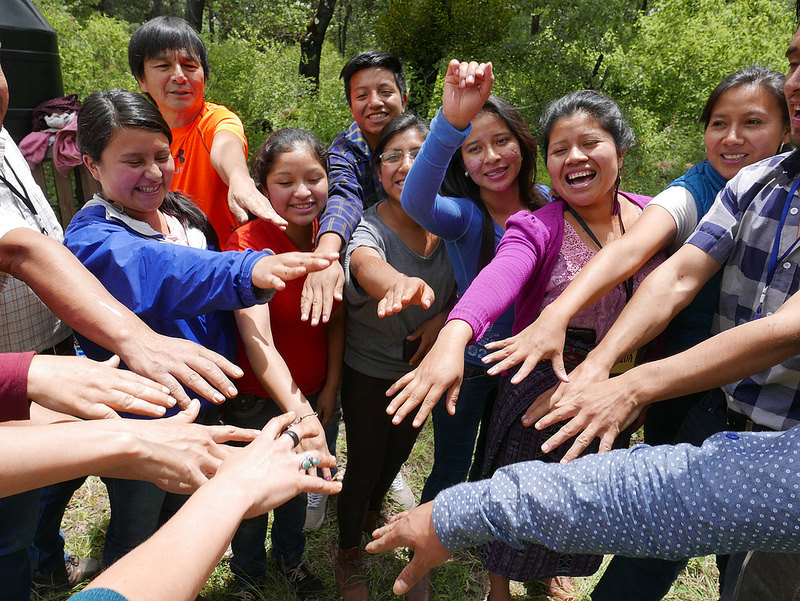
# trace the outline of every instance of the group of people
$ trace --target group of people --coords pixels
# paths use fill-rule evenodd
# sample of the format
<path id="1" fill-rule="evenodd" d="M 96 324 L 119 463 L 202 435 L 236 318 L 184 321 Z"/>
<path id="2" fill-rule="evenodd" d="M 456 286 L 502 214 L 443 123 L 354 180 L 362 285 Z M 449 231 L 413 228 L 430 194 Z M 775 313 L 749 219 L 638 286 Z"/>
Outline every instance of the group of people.
<path id="1" fill-rule="evenodd" d="M 138 27 L 129 44 L 130 68 L 145 96 L 115 89 L 89 95 L 78 114 L 77 145 L 99 189 L 62 232 L 12 141 L 2 129 L 0 267 L 7 273 L 0 299 L 4 379 L 0 418 L 57 424 L 8 426 L 11 473 L 4 475 L 0 508 L 0 599 L 28 601 L 31 583 L 72 584 L 97 572 L 96 563 L 64 554 L 59 524 L 69 498 L 87 473 L 102 475 L 111 503 L 101 574 L 75 599 L 193 599 L 230 541 L 237 599 L 256 599 L 273 568 L 305 599 L 321 595 L 325 586 L 304 560 L 307 492 L 337 495 L 336 585 L 344 601 L 369 601 L 361 533 L 375 533 L 369 551 L 409 545 L 415 556 L 394 587 L 412 601 L 432 598 L 428 571 L 458 548 L 479 544 L 492 601 L 510 600 L 510 581 L 541 582 L 552 599 L 575 598 L 569 577 L 597 572 L 603 553 L 618 553 L 592 594 L 592 599 L 661 599 L 692 554 L 719 552 L 721 599 L 790 599 L 755 586 L 797 587 L 796 579 L 764 577 L 779 562 L 748 550 L 800 551 L 793 497 L 800 482 L 791 464 L 796 451 L 797 327 L 793 316 L 800 203 L 795 152 L 779 154 L 800 140 L 799 34 L 789 49 L 790 75 L 754 66 L 729 75 L 712 91 L 703 112 L 706 158 L 653 199 L 620 189 L 624 158 L 636 138 L 615 101 L 594 90 L 576 91 L 552 102 L 539 118 L 540 144 L 552 187 L 537 182 L 537 144 L 526 121 L 509 102 L 492 94 L 493 64 L 452 60 L 445 75 L 441 109 L 430 125 L 405 111 L 408 93 L 401 61 L 384 51 L 359 52 L 341 71 L 354 122 L 326 150 L 311 133 L 291 127 L 272 132 L 247 165 L 248 148 L 241 121 L 230 110 L 204 100 L 209 58 L 200 36 L 182 19 L 161 16 Z M 381 505 L 431 412 L 436 449 L 419 508 L 385 523 Z M 348 459 L 341 485 L 333 480 L 341 408 Z M 74 355 L 70 325 L 86 358 L 45 357 L 45 350 Z M 631 431 L 644 422 L 646 447 L 627 448 Z M 269 566 L 265 541 L 273 508 Z M 8 102 L 0 84 L 0 122 Z"/>

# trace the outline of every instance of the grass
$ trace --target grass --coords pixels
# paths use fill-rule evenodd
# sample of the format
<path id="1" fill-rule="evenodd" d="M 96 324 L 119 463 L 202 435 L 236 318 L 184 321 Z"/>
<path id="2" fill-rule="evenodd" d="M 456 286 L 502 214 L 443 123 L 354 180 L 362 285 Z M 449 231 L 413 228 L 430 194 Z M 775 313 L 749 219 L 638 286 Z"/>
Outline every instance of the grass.
<path id="1" fill-rule="evenodd" d="M 84 556 L 101 557 L 104 533 L 109 520 L 109 508 L 105 488 L 98 478 L 90 477 L 72 499 L 63 524 L 69 552 Z M 475 553 L 464 550 L 432 574 L 433 600 L 484 600 L 488 589 L 488 580 Z M 336 553 L 337 531 L 335 520 L 336 499 L 332 498 L 328 501 L 326 522 L 318 532 L 308 534 L 306 554 L 309 567 L 325 583 L 327 591 L 319 601 L 335 601 L 339 599 L 335 584 L 333 567 Z M 668 601 L 704 601 L 717 598 L 717 574 L 714 557 L 694 558 L 664 599 Z M 398 550 L 392 553 L 367 557 L 367 575 L 373 601 L 388 601 L 398 599 L 391 592 L 393 580 L 408 560 L 407 550 Z M 423 429 L 410 458 L 403 469 L 404 477 L 418 496 L 432 463 L 433 435 L 429 422 Z M 231 598 L 234 587 L 227 559 L 223 558 L 201 593 L 208 601 L 221 601 Z M 282 601 L 295 599 L 293 592 L 281 578 L 271 571 L 269 584 L 263 597 L 264 601 Z M 590 594 L 610 558 L 606 558 L 600 571 L 593 576 L 574 579 L 575 587 L 580 594 L 579 601 L 590 601 Z M 33 599 L 43 601 L 62 601 L 77 589 L 67 592 L 34 594 Z M 527 599 L 546 599 L 542 597 L 527 597 L 525 588 L 520 583 L 512 583 L 512 598 L 516 601 Z M 344 437 L 340 435 L 338 457 L 342 468 L 346 454 Z M 390 515 L 400 509 L 389 501 L 386 508 Z"/>

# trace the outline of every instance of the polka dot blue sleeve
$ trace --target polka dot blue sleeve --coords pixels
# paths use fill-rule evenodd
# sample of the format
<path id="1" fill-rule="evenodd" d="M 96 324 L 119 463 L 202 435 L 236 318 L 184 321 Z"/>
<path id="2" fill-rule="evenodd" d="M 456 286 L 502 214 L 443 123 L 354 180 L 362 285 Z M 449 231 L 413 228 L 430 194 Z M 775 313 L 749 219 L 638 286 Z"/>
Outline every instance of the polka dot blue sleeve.
<path id="1" fill-rule="evenodd" d="M 433 512 L 434 529 L 443 545 L 452 551 L 496 538 L 514 547 L 538 542 L 562 553 L 612 553 L 621 555 L 675 558 L 756 549 L 788 552 L 800 550 L 800 427 L 784 432 L 721 433 L 710 437 L 700 448 L 687 445 L 650 447 L 645 445 L 581 458 L 566 465 L 538 462 L 525 462 L 502 468 L 489 480 L 459 485 L 442 492 L 436 499 Z"/>

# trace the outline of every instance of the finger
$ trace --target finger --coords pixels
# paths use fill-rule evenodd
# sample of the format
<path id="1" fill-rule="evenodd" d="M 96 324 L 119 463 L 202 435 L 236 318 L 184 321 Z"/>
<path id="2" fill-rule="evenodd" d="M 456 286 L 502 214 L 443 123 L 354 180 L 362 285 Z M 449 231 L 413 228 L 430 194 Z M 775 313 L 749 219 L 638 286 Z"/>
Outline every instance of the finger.
<path id="1" fill-rule="evenodd" d="M 273 440 L 277 439 L 282 431 L 292 423 L 296 417 L 294 412 L 289 411 L 273 418 L 268 422 L 262 430 L 262 432 L 268 439 Z M 289 437 L 285 436 L 288 439 L 293 443 Z"/>
<path id="2" fill-rule="evenodd" d="M 179 408 L 184 409 L 188 407 L 192 400 L 188 395 L 181 384 L 176 377 L 169 373 L 164 373 L 159 379 L 159 383 L 166 385 L 169 390 L 169 394 L 175 399 Z M 210 397 L 203 397 L 206 398 L 214 397 L 211 394 Z"/>
<path id="3" fill-rule="evenodd" d="M 521 419 L 524 426 L 528 427 L 547 414 L 551 407 L 552 398 L 558 387 L 558 384 L 543 393 L 533 401 Z M 537 425 L 537 429 L 541 429 L 538 424 Z"/>
<path id="4" fill-rule="evenodd" d="M 335 300 L 339 301 L 343 301 L 343 293 L 344 279 L 343 274 L 344 273 L 340 272 L 337 278 L 334 290 L 333 296 Z M 335 263 L 338 265 L 338 262 Z"/>
<path id="5" fill-rule="evenodd" d="M 380 319 L 386 316 L 387 309 L 387 305 L 389 305 L 388 297 L 389 293 L 387 291 L 387 296 L 379 300 L 377 307 L 377 314 Z"/>
<path id="6" fill-rule="evenodd" d="M 409 361 L 409 365 L 417 365 L 424 357 L 432 345 L 423 341 L 419 346 Z"/>
<path id="7" fill-rule="evenodd" d="M 447 396 L 446 406 L 447 410 L 450 415 L 455 415 L 456 405 L 460 391 L 461 381 L 457 382 L 459 383 L 453 385 L 448 391 Z"/>
<path id="8" fill-rule="evenodd" d="M 432 288 L 426 284 L 425 285 L 421 299 L 421 305 L 426 309 L 431 307 L 435 299 L 435 294 Z"/>
<path id="9" fill-rule="evenodd" d="M 556 406 L 551 402 L 547 412 L 535 422 L 535 429 L 541 430 L 558 423 L 575 417 L 579 412 L 579 407 L 572 404 L 565 405 L 560 407 Z"/>
<path id="10" fill-rule="evenodd" d="M 183 410 L 168 419 L 176 422 L 193 423 L 198 416 L 201 404 L 199 400 L 195 399 L 192 399 Z"/>
<path id="11" fill-rule="evenodd" d="M 242 428 L 231 426 L 221 426 L 207 426 L 212 440 L 217 443 L 223 443 L 231 441 L 251 441 L 258 437 L 261 431 L 256 429 Z M 234 448 L 232 447 L 223 447 L 226 448 Z"/>
<path id="12" fill-rule="evenodd" d="M 529 357 L 525 359 L 520 367 L 511 379 L 511 384 L 518 384 L 528 377 L 538 364 L 539 358 L 531 358 Z M 516 359 L 508 368 L 512 367 L 518 363 Z"/>
<path id="13" fill-rule="evenodd" d="M 418 428 L 422 426 L 430 413 L 440 399 L 444 391 L 439 390 L 438 394 L 433 391 L 430 392 L 423 401 L 416 414 L 412 423 L 413 427 Z"/>
<path id="14" fill-rule="evenodd" d="M 568 421 L 551 437 L 542 444 L 542 451 L 546 453 L 551 451 L 574 437 L 578 437 L 573 444 L 573 448 L 576 445 L 584 449 L 591 443 L 593 436 L 587 433 L 584 429 L 586 425 L 583 421 L 580 414 Z"/>
<path id="15" fill-rule="evenodd" d="M 409 591 L 429 570 L 423 563 L 419 554 L 415 554 L 411 561 L 401 572 L 398 576 L 393 586 L 393 592 L 397 595 L 402 595 Z"/>
<path id="16" fill-rule="evenodd" d="M 112 368 L 118 368 L 120 364 L 120 357 L 115 354 L 108 359 L 100 362 L 105 365 Z"/>
<path id="17" fill-rule="evenodd" d="M 604 432 L 601 436 L 599 446 L 598 453 L 605 453 L 613 449 L 613 445 L 619 433 L 618 431 L 609 429 Z"/>
<path id="18" fill-rule="evenodd" d="M 416 372 L 414 369 L 403 376 L 394 383 L 390 387 L 386 392 L 386 396 L 394 396 L 399 390 L 403 389 L 414 379 Z M 395 398 L 390 405 L 394 402 Z"/>
<path id="19" fill-rule="evenodd" d="M 555 374 L 561 382 L 569 383 L 569 379 L 564 365 L 563 356 L 562 352 L 556 351 L 554 355 L 551 358 L 551 362 L 553 370 Z"/>
<path id="20" fill-rule="evenodd" d="M 322 298 L 321 316 L 321 320 L 323 324 L 327 324 L 330 318 L 333 308 L 333 304 L 334 300 L 333 295 L 326 290 Z"/>
<path id="21" fill-rule="evenodd" d="M 572 445 L 569 450 L 561 460 L 561 463 L 567 463 L 579 457 L 592 442 L 596 438 L 597 430 L 593 428 L 591 430 L 587 428 L 579 434 Z"/>
<path id="22" fill-rule="evenodd" d="M 245 224 L 248 220 L 248 216 L 246 212 L 240 205 L 237 199 L 229 196 L 228 202 L 228 206 L 231 212 L 239 224 Z"/>
<path id="23" fill-rule="evenodd" d="M 190 366 L 200 378 L 198 385 L 203 387 L 206 383 L 229 398 L 234 397 L 239 393 L 230 378 L 236 379 L 242 377 L 244 373 L 242 369 L 221 355 L 208 349 L 202 347 L 197 361 L 192 361 Z M 206 398 L 210 398 L 200 391 L 194 390 Z"/>
<path id="24" fill-rule="evenodd" d="M 279 215 L 274 209 L 269 201 L 265 199 L 265 203 L 250 203 L 251 210 L 256 216 L 277 226 L 284 231 L 288 224 L 286 220 Z"/>

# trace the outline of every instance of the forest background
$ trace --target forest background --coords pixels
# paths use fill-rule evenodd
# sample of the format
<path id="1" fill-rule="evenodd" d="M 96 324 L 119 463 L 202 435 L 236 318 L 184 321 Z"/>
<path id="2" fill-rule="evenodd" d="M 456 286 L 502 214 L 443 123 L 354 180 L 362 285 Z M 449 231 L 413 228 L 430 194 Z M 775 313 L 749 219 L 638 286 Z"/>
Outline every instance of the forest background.
<path id="1" fill-rule="evenodd" d="M 539 113 L 551 100 L 579 88 L 597 89 L 619 101 L 640 142 L 626 157 L 622 189 L 653 195 L 704 156 L 702 129 L 697 120 L 710 91 L 726 74 L 755 63 L 786 72 L 785 50 L 796 25 L 797 3 L 785 0 L 129 0 L 33 0 L 58 33 L 65 93 L 77 93 L 82 100 L 92 91 L 116 88 L 139 90 L 127 67 L 127 43 L 134 28 L 159 13 L 185 17 L 201 31 L 209 50 L 211 70 L 206 99 L 228 106 L 243 118 L 252 153 L 272 129 L 288 126 L 310 129 L 326 145 L 351 122 L 338 73 L 346 60 L 358 51 L 377 48 L 394 52 L 404 61 L 409 77 L 409 109 L 429 120 L 440 107 L 442 74 L 449 58 L 494 62 L 496 77 L 494 91 L 518 106 L 536 134 Z M 539 180 L 548 183 L 547 173 L 540 163 Z"/>

